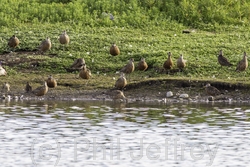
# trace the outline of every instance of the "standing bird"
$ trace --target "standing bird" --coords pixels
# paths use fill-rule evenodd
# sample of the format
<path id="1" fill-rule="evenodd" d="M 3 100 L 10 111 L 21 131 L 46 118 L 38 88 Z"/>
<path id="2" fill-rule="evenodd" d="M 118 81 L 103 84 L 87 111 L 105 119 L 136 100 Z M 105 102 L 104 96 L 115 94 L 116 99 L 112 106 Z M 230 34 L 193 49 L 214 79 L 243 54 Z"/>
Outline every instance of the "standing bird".
<path id="1" fill-rule="evenodd" d="M 244 52 L 243 59 L 240 61 L 239 62 L 237 66 L 236 71 L 240 72 L 241 71 L 245 71 L 246 70 L 248 66 L 248 62 L 246 52 Z"/>
<path id="2" fill-rule="evenodd" d="M 222 66 L 232 66 L 232 64 L 228 61 L 226 57 L 223 56 L 223 53 L 221 49 L 219 52 L 218 59 L 218 61 L 222 68 Z"/>
<path id="3" fill-rule="evenodd" d="M 44 40 L 43 40 L 39 46 L 39 51 L 43 53 L 49 50 L 50 50 L 52 45 L 49 37 L 48 37 Z"/>
<path id="4" fill-rule="evenodd" d="M 218 89 L 212 86 L 208 83 L 207 85 L 206 83 L 205 90 L 208 95 L 214 96 L 222 94 Z"/>
<path id="5" fill-rule="evenodd" d="M 36 95 L 37 96 L 42 96 L 46 94 L 47 94 L 48 90 L 47 82 L 45 80 L 43 86 L 41 86 L 32 91 L 32 93 Z"/>
<path id="6" fill-rule="evenodd" d="M 49 75 L 48 79 L 46 80 L 47 84 L 48 87 L 51 88 L 55 88 L 57 85 L 57 81 L 51 76 L 53 75 Z"/>
<path id="7" fill-rule="evenodd" d="M 122 71 L 120 76 L 115 83 L 115 86 L 116 88 L 121 90 L 127 85 L 127 81 L 124 75 L 124 72 L 123 74 Z"/>
<path id="8" fill-rule="evenodd" d="M 83 64 L 83 65 L 79 73 L 79 76 L 83 79 L 89 79 L 91 76 L 91 72 L 88 68 L 87 70 L 86 64 Z"/>
<path id="9" fill-rule="evenodd" d="M 119 71 L 129 75 L 129 77 L 131 72 L 132 73 L 133 72 L 135 67 L 134 66 L 134 62 L 133 64 L 134 60 L 133 58 L 130 58 L 129 62 Z M 129 78 L 130 81 L 130 77 Z"/>
<path id="10" fill-rule="evenodd" d="M 9 92 L 10 90 L 10 84 L 7 82 L 6 81 L 3 85 L 2 89 L 6 92 Z"/>
<path id="11" fill-rule="evenodd" d="M 9 39 L 8 44 L 8 46 L 11 48 L 13 48 L 13 50 L 18 46 L 20 42 L 18 38 L 17 39 L 16 35 L 14 35 Z"/>
<path id="12" fill-rule="evenodd" d="M 3 75 L 7 75 L 7 74 L 6 70 L 2 67 L 2 62 L 0 60 L 0 76 Z"/>
<path id="13" fill-rule="evenodd" d="M 112 56 L 116 56 L 120 54 L 120 51 L 118 47 L 114 42 L 110 48 L 110 53 Z"/>
<path id="14" fill-rule="evenodd" d="M 27 82 L 25 88 L 25 92 L 28 93 L 32 92 L 32 87 L 29 82 Z"/>
<path id="15" fill-rule="evenodd" d="M 168 52 L 168 59 L 164 62 L 163 66 L 165 70 L 170 70 L 172 68 L 173 64 L 172 58 L 171 57 L 172 53 L 170 52 Z"/>
<path id="16" fill-rule="evenodd" d="M 147 70 L 148 66 L 145 60 L 145 58 L 141 58 L 141 59 L 138 64 L 137 67 L 138 70 L 143 71 Z"/>
<path id="17" fill-rule="evenodd" d="M 64 32 L 59 36 L 59 41 L 62 45 L 66 45 L 69 44 L 70 39 L 67 33 L 66 34 L 66 30 L 62 31 Z M 64 48 L 63 47 L 63 49 L 64 49 Z"/>
<path id="18" fill-rule="evenodd" d="M 177 66 L 181 71 L 186 65 L 186 60 L 183 59 L 183 55 L 181 54 L 179 58 L 177 60 Z"/>
<path id="19" fill-rule="evenodd" d="M 82 69 L 82 68 L 85 63 L 85 62 L 84 58 L 79 58 L 77 59 L 76 59 L 70 67 L 70 69 L 74 70 L 78 70 Z"/>

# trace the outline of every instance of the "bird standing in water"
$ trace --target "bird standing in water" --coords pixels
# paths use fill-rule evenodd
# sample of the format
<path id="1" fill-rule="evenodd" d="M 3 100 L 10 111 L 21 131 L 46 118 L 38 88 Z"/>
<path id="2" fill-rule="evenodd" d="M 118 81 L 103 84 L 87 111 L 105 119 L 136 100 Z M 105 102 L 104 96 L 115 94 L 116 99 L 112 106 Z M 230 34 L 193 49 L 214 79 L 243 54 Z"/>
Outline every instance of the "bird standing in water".
<path id="1" fill-rule="evenodd" d="M 39 46 L 39 50 L 42 54 L 43 53 L 51 49 L 52 45 L 51 41 L 49 37 L 48 37 L 44 40 L 43 40 Z"/>
<path id="2" fill-rule="evenodd" d="M 124 72 L 123 74 L 122 71 L 120 76 L 115 83 L 115 86 L 116 88 L 121 90 L 127 85 L 127 81 L 124 75 Z"/>
<path id="3" fill-rule="evenodd" d="M 59 36 L 59 42 L 63 45 L 68 45 L 70 41 L 70 39 L 67 33 L 66 34 L 66 30 L 62 31 L 64 32 Z M 64 51 L 64 46 L 63 49 Z"/>
<path id="4" fill-rule="evenodd" d="M 13 50 L 18 46 L 20 42 L 18 38 L 17 39 L 16 35 L 14 35 L 9 39 L 8 44 L 8 46 L 11 48 L 13 48 Z"/>
<path id="5" fill-rule="evenodd" d="M 222 66 L 232 66 L 232 64 L 228 61 L 226 57 L 223 56 L 223 53 L 221 49 L 219 52 L 218 59 L 218 61 L 222 68 Z"/>
<path id="6" fill-rule="evenodd" d="M 120 54 L 120 51 L 118 47 L 114 42 L 110 48 L 110 53 L 112 56 L 116 56 Z"/>
<path id="7" fill-rule="evenodd" d="M 206 83 L 205 90 L 208 95 L 214 96 L 222 94 L 217 88 L 212 86 L 208 83 L 207 85 Z"/>
<path id="8" fill-rule="evenodd" d="M 170 52 L 168 52 L 168 58 L 164 63 L 163 65 L 164 69 L 168 71 L 168 73 L 171 68 L 172 68 L 173 64 L 172 57 L 171 59 L 172 53 Z"/>
<path id="9" fill-rule="evenodd" d="M 32 91 L 32 93 L 36 95 L 37 96 L 42 96 L 46 94 L 47 94 L 48 90 L 47 82 L 45 80 L 43 86 L 41 86 Z"/>
<path id="10" fill-rule="evenodd" d="M 129 75 L 130 76 L 130 75 L 134 70 L 135 66 L 134 68 L 134 62 L 133 64 L 134 60 L 133 58 L 130 58 L 129 62 L 119 71 Z M 130 81 L 130 77 L 129 78 Z"/>
<path id="11" fill-rule="evenodd" d="M 147 70 L 148 66 L 145 60 L 145 58 L 141 58 L 141 59 L 138 64 L 137 67 L 138 70 L 143 71 Z"/>

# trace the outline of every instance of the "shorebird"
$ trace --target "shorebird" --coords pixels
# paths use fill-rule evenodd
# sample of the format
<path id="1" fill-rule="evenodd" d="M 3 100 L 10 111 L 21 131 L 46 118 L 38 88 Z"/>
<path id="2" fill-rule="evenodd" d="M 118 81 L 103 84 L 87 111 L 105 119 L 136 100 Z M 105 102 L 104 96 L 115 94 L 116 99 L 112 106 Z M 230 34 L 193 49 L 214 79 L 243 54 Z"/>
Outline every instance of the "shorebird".
<path id="1" fill-rule="evenodd" d="M 218 59 L 218 61 L 222 68 L 222 66 L 232 66 L 232 64 L 228 61 L 226 57 L 223 56 L 223 53 L 221 49 L 219 52 Z"/>
<path id="2" fill-rule="evenodd" d="M 87 70 L 86 64 L 83 64 L 83 65 L 79 73 L 79 76 L 83 79 L 89 79 L 91 76 L 91 72 L 88 68 Z"/>
<path id="3" fill-rule="evenodd" d="M 145 58 L 141 58 L 141 59 L 138 64 L 137 67 L 138 70 L 143 71 L 147 70 L 148 66 L 145 60 Z"/>
<path id="4" fill-rule="evenodd" d="M 129 75 L 129 77 L 131 72 L 132 73 L 133 72 L 135 67 L 134 66 L 134 62 L 133 64 L 134 60 L 133 58 L 130 58 L 129 62 L 119 71 Z M 129 78 L 130 81 L 130 77 Z"/>
<path id="5" fill-rule="evenodd" d="M 18 46 L 20 42 L 18 38 L 17 39 L 16 35 L 14 35 L 9 39 L 8 44 L 8 46 L 11 48 L 13 48 L 13 50 Z"/>
<path id="6" fill-rule="evenodd" d="M 5 82 L 2 87 L 2 88 L 5 92 L 9 92 L 10 90 L 10 84 L 7 82 Z"/>
<path id="7" fill-rule="evenodd" d="M 49 50 L 50 50 L 52 45 L 49 37 L 48 37 L 44 40 L 43 40 L 39 46 L 39 51 L 43 53 Z"/>
<path id="8" fill-rule="evenodd" d="M 2 67 L 2 62 L 0 60 L 0 76 L 3 75 L 7 75 L 7 74 L 6 70 Z"/>
<path id="9" fill-rule="evenodd" d="M 240 61 L 239 62 L 237 66 L 236 71 L 240 72 L 241 71 L 245 71 L 246 70 L 248 66 L 248 62 L 246 52 L 244 52 L 243 57 L 244 58 Z"/>
<path id="10" fill-rule="evenodd" d="M 110 48 L 110 54 L 114 56 L 116 56 L 120 54 L 120 51 L 118 47 L 114 42 Z"/>
<path id="11" fill-rule="evenodd" d="M 167 69 L 167 71 L 171 69 L 173 65 L 173 62 L 171 57 L 172 53 L 170 52 L 168 52 L 168 59 L 164 62 L 163 66 L 166 71 Z"/>
<path id="12" fill-rule="evenodd" d="M 108 90 L 108 95 L 110 95 L 112 99 L 117 100 L 121 99 L 126 100 L 126 98 L 124 94 L 121 90 L 110 90 L 109 92 Z"/>
<path id="13" fill-rule="evenodd" d="M 49 75 L 47 81 L 46 79 L 47 85 L 49 88 L 55 88 L 57 85 L 57 81 L 51 76 L 53 75 Z"/>
<path id="14" fill-rule="evenodd" d="M 205 90 L 208 95 L 214 96 L 222 94 L 217 88 L 212 86 L 208 83 L 207 85 L 206 83 Z"/>
<path id="15" fill-rule="evenodd" d="M 66 34 L 66 30 L 62 31 L 64 32 L 59 36 L 59 41 L 62 45 L 66 45 L 69 44 L 70 39 L 67 33 Z M 64 47 L 63 48 L 64 50 Z"/>
<path id="16" fill-rule="evenodd" d="M 127 81 L 124 75 L 125 74 L 121 72 L 121 75 L 120 76 L 115 83 L 115 87 L 118 89 L 122 89 L 121 90 L 127 85 Z"/>
<path id="17" fill-rule="evenodd" d="M 179 58 L 177 60 L 177 66 L 181 71 L 186 65 L 186 60 L 183 59 L 183 55 L 181 54 Z"/>
<path id="18" fill-rule="evenodd" d="M 37 96 L 42 96 L 46 94 L 47 94 L 48 90 L 47 82 L 45 80 L 43 86 L 41 86 L 32 91 L 32 93 L 36 95 Z"/>
<path id="19" fill-rule="evenodd" d="M 25 88 L 25 92 L 28 93 L 32 92 L 32 87 L 29 82 L 27 82 Z"/>
<path id="20" fill-rule="evenodd" d="M 82 68 L 85 63 L 85 62 L 84 58 L 79 58 L 77 59 L 76 59 L 70 67 L 70 69 L 77 70 L 83 69 Z"/>

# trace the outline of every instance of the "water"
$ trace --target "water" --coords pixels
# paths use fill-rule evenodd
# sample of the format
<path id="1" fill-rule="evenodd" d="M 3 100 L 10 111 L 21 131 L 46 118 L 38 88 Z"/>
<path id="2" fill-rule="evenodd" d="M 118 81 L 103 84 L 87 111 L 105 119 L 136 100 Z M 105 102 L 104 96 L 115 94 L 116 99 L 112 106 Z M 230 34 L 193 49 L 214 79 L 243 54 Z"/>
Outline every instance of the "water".
<path id="1" fill-rule="evenodd" d="M 139 167 L 155 165 L 153 166 L 192 166 L 196 167 L 207 166 L 248 166 L 249 162 L 248 155 L 250 155 L 249 133 L 250 129 L 249 123 L 250 109 L 250 105 L 242 103 L 209 103 L 205 104 L 189 103 L 161 103 L 157 102 L 147 103 L 140 102 L 126 103 L 117 103 L 100 101 L 0 101 L 0 138 L 1 142 L 0 151 L 0 158 L 1 166 L 71 166 L 125 166 L 137 166 Z"/>

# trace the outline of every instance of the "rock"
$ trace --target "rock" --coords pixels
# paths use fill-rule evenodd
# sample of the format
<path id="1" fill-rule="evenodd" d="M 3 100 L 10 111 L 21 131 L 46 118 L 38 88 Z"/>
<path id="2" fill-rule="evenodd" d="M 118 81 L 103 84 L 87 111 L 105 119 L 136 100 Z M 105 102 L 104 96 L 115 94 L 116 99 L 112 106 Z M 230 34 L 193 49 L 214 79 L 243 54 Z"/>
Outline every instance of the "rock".
<path id="1" fill-rule="evenodd" d="M 189 98 L 189 95 L 187 94 L 181 94 L 180 93 L 179 98 Z"/>
<path id="2" fill-rule="evenodd" d="M 173 92 L 172 91 L 168 91 L 166 94 L 166 97 L 172 97 L 173 96 Z"/>

